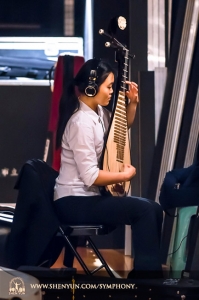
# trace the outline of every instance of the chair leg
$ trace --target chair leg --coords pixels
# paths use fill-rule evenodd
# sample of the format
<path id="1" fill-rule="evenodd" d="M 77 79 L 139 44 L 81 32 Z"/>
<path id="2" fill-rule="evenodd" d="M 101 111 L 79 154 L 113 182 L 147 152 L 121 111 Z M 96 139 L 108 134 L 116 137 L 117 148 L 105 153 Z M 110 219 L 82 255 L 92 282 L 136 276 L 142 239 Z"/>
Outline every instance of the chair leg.
<path id="1" fill-rule="evenodd" d="M 79 254 L 74 247 L 69 239 L 65 234 L 62 228 L 60 226 L 59 229 L 64 239 L 66 240 L 67 244 L 68 245 L 69 245 L 74 255 L 77 259 L 80 264 L 87 275 L 92 275 L 91 271 L 88 268 L 82 259 Z"/>
<path id="2" fill-rule="evenodd" d="M 108 265 L 101 254 L 96 246 L 90 237 L 87 238 L 87 239 L 92 248 L 97 256 L 101 262 L 102 264 L 101 268 L 104 267 L 109 275 L 110 277 L 115 278 L 114 274 L 113 274 Z"/>
<path id="3" fill-rule="evenodd" d="M 99 267 L 92 271 L 90 271 L 73 245 L 68 237 L 69 236 L 66 236 L 62 228 L 60 226 L 59 229 L 63 237 L 67 243 L 67 245 L 69 245 L 74 255 L 80 264 L 84 271 L 87 275 L 92 275 L 104 267 L 109 275 L 110 277 L 115 278 L 114 274 L 112 272 L 101 254 L 92 240 L 88 235 L 87 239 L 91 247 L 94 251 L 97 256 L 101 262 L 102 263 Z"/>

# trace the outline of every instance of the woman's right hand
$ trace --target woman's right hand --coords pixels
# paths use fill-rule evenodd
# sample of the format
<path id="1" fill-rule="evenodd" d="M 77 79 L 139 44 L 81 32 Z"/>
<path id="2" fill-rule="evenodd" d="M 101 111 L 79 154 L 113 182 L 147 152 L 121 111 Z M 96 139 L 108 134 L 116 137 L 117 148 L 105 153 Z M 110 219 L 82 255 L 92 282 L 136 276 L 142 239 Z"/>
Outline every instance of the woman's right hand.
<path id="1" fill-rule="evenodd" d="M 123 171 L 125 173 L 126 177 L 126 181 L 130 181 L 132 177 L 134 177 L 136 174 L 136 168 L 129 164 L 124 164 Z"/>
<path id="2" fill-rule="evenodd" d="M 116 172 L 111 172 L 103 170 L 99 170 L 99 172 L 98 176 L 93 184 L 99 186 L 111 185 L 114 184 L 123 182 L 130 181 L 132 177 L 136 175 L 136 168 L 129 164 L 123 164 L 123 167 L 121 164 L 121 170 Z"/>

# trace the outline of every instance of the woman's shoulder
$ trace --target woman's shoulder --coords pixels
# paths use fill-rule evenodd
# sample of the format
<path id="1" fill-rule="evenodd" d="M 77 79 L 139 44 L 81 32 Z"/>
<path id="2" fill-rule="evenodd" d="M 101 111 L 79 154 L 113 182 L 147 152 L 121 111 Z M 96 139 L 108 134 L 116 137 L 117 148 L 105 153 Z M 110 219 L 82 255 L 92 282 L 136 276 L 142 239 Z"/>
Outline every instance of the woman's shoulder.
<path id="1" fill-rule="evenodd" d="M 72 113 L 74 114 L 70 117 L 69 122 L 72 123 L 79 121 L 78 122 L 84 121 L 85 118 L 83 113 L 80 109 L 78 110 L 74 113 Z"/>
<path id="2" fill-rule="evenodd" d="M 67 128 L 70 128 L 71 126 L 76 127 L 81 127 L 83 128 L 88 127 L 90 126 L 92 122 L 84 112 L 80 110 L 77 110 L 71 117 L 68 122 L 67 124 Z"/>

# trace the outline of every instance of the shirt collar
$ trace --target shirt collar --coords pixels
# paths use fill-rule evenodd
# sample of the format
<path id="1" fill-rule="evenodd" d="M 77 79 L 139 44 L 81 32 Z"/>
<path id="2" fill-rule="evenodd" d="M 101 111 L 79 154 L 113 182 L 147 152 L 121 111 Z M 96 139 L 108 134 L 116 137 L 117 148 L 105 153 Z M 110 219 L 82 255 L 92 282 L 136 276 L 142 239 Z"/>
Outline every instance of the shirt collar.
<path id="1" fill-rule="evenodd" d="M 84 111 L 84 112 L 90 116 L 95 123 L 99 121 L 99 117 L 101 117 L 103 120 L 103 110 L 101 106 L 99 104 L 98 107 L 98 114 L 87 105 L 83 102 L 80 100 L 79 99 L 80 105 L 80 110 Z"/>

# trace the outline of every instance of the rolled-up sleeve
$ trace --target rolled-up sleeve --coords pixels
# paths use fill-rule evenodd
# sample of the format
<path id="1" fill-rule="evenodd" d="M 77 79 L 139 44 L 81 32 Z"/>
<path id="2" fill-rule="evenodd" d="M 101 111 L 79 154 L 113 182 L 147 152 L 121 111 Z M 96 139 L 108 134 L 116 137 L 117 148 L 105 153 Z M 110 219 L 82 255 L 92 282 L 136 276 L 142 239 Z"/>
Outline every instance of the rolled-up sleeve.
<path id="1" fill-rule="evenodd" d="M 93 128 L 82 122 L 75 122 L 70 124 L 70 126 L 68 129 L 68 144 L 70 148 L 74 154 L 74 158 L 80 178 L 84 183 L 88 187 L 92 186 L 94 182 L 98 176 L 99 172 L 97 156 L 95 149 L 95 145 Z"/>

